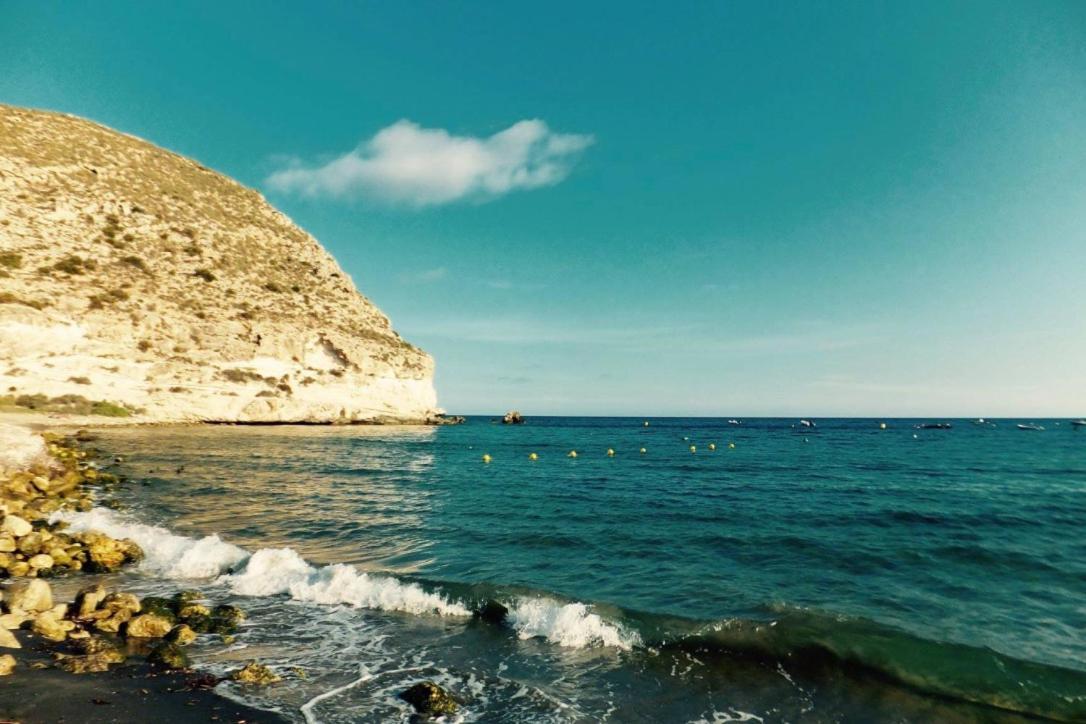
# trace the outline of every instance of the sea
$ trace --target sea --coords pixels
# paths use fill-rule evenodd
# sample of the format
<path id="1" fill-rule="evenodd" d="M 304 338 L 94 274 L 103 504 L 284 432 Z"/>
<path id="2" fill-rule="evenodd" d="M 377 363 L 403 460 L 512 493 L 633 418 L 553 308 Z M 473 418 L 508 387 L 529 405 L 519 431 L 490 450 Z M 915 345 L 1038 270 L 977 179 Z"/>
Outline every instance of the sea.
<path id="1" fill-rule="evenodd" d="M 817 419 L 809 427 L 794 419 L 530 417 L 520 426 L 489 417 L 469 417 L 463 425 L 435 427 L 351 426 L 188 426 L 96 430 L 99 466 L 124 476 L 126 483 L 96 491 L 98 508 L 64 515 L 70 526 L 134 538 L 147 558 L 112 583 L 144 595 L 196 588 L 215 603 L 234 602 L 249 613 L 235 641 L 206 635 L 191 649 L 196 667 L 220 675 L 251 659 L 270 665 L 284 680 L 267 688 L 220 684 L 218 692 L 302 722 L 410 722 L 414 711 L 397 695 L 418 681 L 435 681 L 461 703 L 456 722 L 941 722 L 1086 721 L 1086 431 L 1065 420 Z M 491 600 L 506 608 L 504 619 L 474 615 Z"/>

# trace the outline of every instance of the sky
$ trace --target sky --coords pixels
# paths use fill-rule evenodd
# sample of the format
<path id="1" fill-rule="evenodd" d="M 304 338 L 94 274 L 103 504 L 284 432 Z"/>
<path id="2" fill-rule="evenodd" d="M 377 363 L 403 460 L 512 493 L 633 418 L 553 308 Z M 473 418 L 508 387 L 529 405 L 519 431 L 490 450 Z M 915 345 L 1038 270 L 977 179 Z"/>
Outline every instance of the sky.
<path id="1" fill-rule="evenodd" d="M 1025 1 L 488 3 L 66 2 L 0 0 L 0 102 L 79 114 L 182 153 L 257 189 L 327 247 L 402 335 L 436 357 L 438 401 L 451 412 L 491 414 L 515 407 L 526 414 L 786 416 L 1080 416 L 1086 414 L 1086 2 Z"/>

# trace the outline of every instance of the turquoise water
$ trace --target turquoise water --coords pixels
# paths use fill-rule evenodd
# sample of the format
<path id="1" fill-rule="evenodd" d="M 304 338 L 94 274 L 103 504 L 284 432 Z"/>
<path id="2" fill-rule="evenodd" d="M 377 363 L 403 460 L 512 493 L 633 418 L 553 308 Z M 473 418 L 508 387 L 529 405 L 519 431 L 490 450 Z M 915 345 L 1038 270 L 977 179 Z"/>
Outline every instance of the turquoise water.
<path id="1" fill-rule="evenodd" d="M 204 651 L 207 667 L 256 650 L 282 667 L 309 667 L 311 675 L 255 696 L 255 701 L 313 721 L 408 720 L 394 693 L 421 677 L 439 679 L 466 703 L 466 719 L 484 721 L 1013 721 L 1016 712 L 1067 720 L 1086 720 L 1086 429 L 1073 430 L 1067 421 L 1036 420 L 1045 431 L 1022 431 L 1007 419 L 983 426 L 956 419 L 950 430 L 916 429 L 914 420 L 819 420 L 812 430 L 788 420 L 649 419 L 533 418 L 520 427 L 473 417 L 463 426 L 436 428 L 168 428 L 103 432 L 100 446 L 127 459 L 117 467 L 137 484 L 118 497 L 132 506 L 110 524 L 153 523 L 191 541 L 166 545 L 135 582 L 149 588 L 193 577 L 255 612 L 236 652 Z M 488 625 L 463 614 L 490 597 L 511 609 L 505 624 Z"/>

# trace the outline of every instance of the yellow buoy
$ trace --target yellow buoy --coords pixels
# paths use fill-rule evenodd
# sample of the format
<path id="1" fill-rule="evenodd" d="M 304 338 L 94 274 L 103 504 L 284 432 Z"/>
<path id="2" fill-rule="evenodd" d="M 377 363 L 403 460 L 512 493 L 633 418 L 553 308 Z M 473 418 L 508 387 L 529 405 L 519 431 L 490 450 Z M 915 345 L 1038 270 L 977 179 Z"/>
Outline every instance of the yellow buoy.
<path id="1" fill-rule="evenodd" d="M 576 450 L 571 450 L 567 455 L 567 457 L 574 458 L 576 458 L 578 454 Z"/>
<path id="2" fill-rule="evenodd" d="M 885 422 L 881 422 L 879 425 L 880 429 L 884 429 L 883 430 L 887 429 L 887 425 Z"/>
<path id="3" fill-rule="evenodd" d="M 710 443 L 708 446 L 708 447 L 710 451 L 713 451 L 717 448 L 716 447 L 715 443 Z"/>
<path id="4" fill-rule="evenodd" d="M 694 445 L 690 445 L 689 449 L 691 453 L 695 453 L 696 451 L 696 446 Z"/>
<path id="5" fill-rule="evenodd" d="M 529 459 L 533 461 L 538 460 L 538 454 L 534 452 L 533 452 L 529 454 Z"/>
<path id="6" fill-rule="evenodd" d="M 645 447 L 641 447 L 639 452 L 641 453 L 639 454 L 645 454 L 647 453 L 647 449 Z"/>
<path id="7" fill-rule="evenodd" d="M 485 463 L 490 463 L 492 459 L 491 455 L 485 453 L 482 457 L 482 461 Z"/>
<path id="8" fill-rule="evenodd" d="M 615 453 L 614 449 L 608 447 L 607 452 L 607 456 L 612 457 L 616 454 Z"/>
<path id="9" fill-rule="evenodd" d="M 728 446 L 730 449 L 734 449 L 736 446 L 734 442 L 729 442 Z"/>

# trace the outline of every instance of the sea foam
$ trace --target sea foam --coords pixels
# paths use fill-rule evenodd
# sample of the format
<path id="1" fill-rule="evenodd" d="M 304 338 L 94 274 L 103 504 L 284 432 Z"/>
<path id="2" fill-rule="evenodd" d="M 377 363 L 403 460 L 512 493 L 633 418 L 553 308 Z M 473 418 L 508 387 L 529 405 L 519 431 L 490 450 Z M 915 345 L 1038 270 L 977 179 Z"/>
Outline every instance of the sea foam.
<path id="1" fill-rule="evenodd" d="M 240 596 L 261 597 L 286 595 L 295 600 L 326 605 L 344 605 L 360 608 L 446 616 L 471 616 L 470 607 L 416 584 L 385 576 L 369 574 L 343 564 L 313 566 L 292 548 L 264 548 L 251 553 L 212 534 L 198 539 L 172 533 L 165 528 L 132 521 L 111 509 L 95 508 L 88 512 L 66 512 L 54 514 L 50 521 L 64 520 L 73 532 L 98 531 L 117 538 L 132 538 L 146 554 L 139 567 L 143 572 L 175 579 L 212 579 Z M 639 635 L 592 612 L 585 603 L 565 603 L 545 597 L 523 597 L 510 609 L 509 623 L 521 639 L 540 638 L 564 647 L 579 648 L 601 646 L 628 650 L 641 644 Z"/>
<path id="2" fill-rule="evenodd" d="M 592 646 L 606 646 L 628 650 L 641 644 L 640 637 L 634 632 L 628 631 L 619 625 L 605 620 L 600 615 L 590 612 L 588 606 L 582 603 L 565 603 L 545 598 L 524 598 L 509 612 L 509 621 L 521 639 L 538 637 L 563 647 L 582 648 Z"/>

